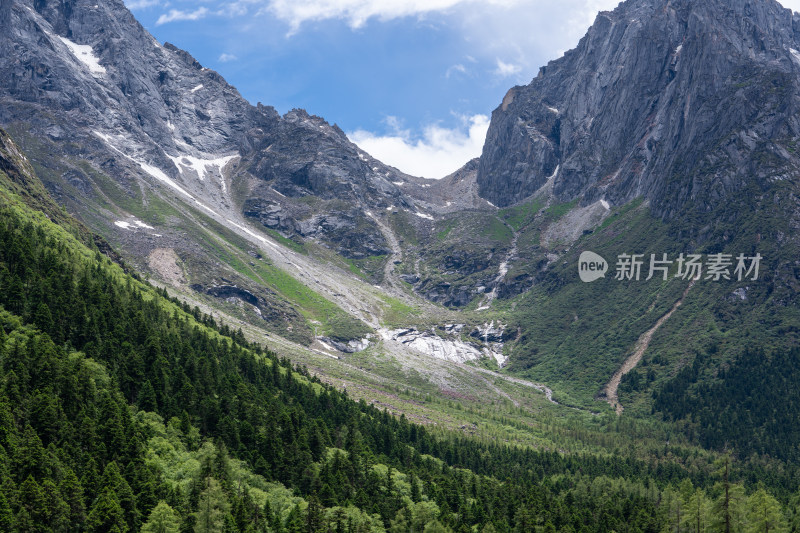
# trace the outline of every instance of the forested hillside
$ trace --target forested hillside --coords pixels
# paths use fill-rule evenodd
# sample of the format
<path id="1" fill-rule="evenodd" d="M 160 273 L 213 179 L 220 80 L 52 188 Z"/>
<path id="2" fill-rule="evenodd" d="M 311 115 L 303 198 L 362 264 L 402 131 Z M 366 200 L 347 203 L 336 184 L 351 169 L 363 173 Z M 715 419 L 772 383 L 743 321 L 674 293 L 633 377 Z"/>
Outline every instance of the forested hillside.
<path id="1" fill-rule="evenodd" d="M 733 447 L 744 455 L 757 454 L 767 455 L 796 463 L 800 458 L 800 450 L 795 444 L 800 441 L 800 428 L 797 424 L 797 414 L 800 410 L 800 350 L 796 349 L 766 354 L 760 350 L 747 350 L 729 365 L 722 369 L 712 379 L 707 375 L 714 371 L 707 354 L 699 354 L 692 365 L 685 366 L 677 376 L 654 393 L 654 410 L 661 411 L 670 419 L 680 421 L 685 431 L 707 447 L 721 449 L 727 446 Z"/>
<path id="2" fill-rule="evenodd" d="M 10 188 L 11 175 L 36 183 L 21 160 L 5 160 L 0 186 L 0 531 L 338 531 L 656 531 L 702 523 L 702 532 L 732 520 L 754 531 L 777 531 L 800 527 L 796 513 L 798 497 L 784 482 L 764 487 L 736 485 L 726 472 L 697 471 L 670 460 L 639 461 L 622 454 L 576 455 L 483 442 L 431 430 L 354 401 L 282 359 L 131 275 L 96 248 L 77 226 L 61 227 Z"/>

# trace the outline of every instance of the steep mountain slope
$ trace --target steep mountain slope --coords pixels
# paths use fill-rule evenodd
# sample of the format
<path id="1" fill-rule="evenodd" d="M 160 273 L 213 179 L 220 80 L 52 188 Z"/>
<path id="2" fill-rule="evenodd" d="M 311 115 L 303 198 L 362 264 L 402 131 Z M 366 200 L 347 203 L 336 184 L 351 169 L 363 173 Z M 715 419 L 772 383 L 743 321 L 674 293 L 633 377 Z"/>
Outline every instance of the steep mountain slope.
<path id="1" fill-rule="evenodd" d="M 528 86 L 512 88 L 493 115 L 477 178 L 482 196 L 502 207 L 526 198 L 552 177 L 554 196 L 564 201 L 580 198 L 583 206 L 601 199 L 618 206 L 638 197 L 647 198 L 658 216 L 673 218 L 690 202 L 701 212 L 721 207 L 730 196 L 743 192 L 752 180 L 767 188 L 772 180 L 796 168 L 798 159 L 791 144 L 798 134 L 800 56 L 795 17 L 775 1 L 628 0 L 613 11 L 601 13 L 578 47 L 548 64 Z"/>
<path id="2" fill-rule="evenodd" d="M 298 109 L 281 116 L 268 106 L 250 106 L 219 75 L 199 65 L 188 53 L 156 42 L 118 2 L 12 0 L 0 6 L 0 119 L 27 152 L 32 166 L 59 202 L 123 252 L 125 259 L 177 294 L 243 327 L 255 339 L 269 331 L 274 342 L 328 374 L 331 383 L 359 387 L 368 398 L 376 381 L 385 395 L 400 382 L 421 386 L 416 390 L 469 398 L 485 386 L 487 404 L 509 393 L 485 380 L 487 369 L 460 365 L 468 362 L 518 373 L 563 404 L 595 412 L 606 400 L 628 413 L 646 415 L 698 352 L 712 355 L 691 387 L 701 388 L 753 343 L 766 352 L 786 353 L 800 342 L 798 307 L 800 214 L 797 153 L 800 57 L 795 18 L 772 0 L 745 1 L 629 0 L 612 12 L 602 13 L 578 47 L 547 66 L 529 86 L 512 88 L 494 114 L 482 157 L 439 183 L 410 177 L 378 162 L 349 142 L 339 128 Z M 677 276 L 679 254 L 762 256 L 759 279 L 701 280 L 688 292 L 689 280 Z M 672 260 L 666 279 L 614 280 L 616 257 L 640 253 L 644 260 L 667 253 Z M 585 285 L 577 275 L 580 253 L 596 251 L 610 262 L 607 278 Z M 668 416 L 691 416 L 670 405 Z"/>
<path id="3" fill-rule="evenodd" d="M 77 223 L 62 228 L 35 207 L 51 201 L 31 193 L 42 189 L 21 151 L 0 131 L 0 325 L 0 527 L 5 531 L 308 531 L 386 531 L 621 530 L 657 531 L 678 526 L 694 498 L 705 502 L 714 494 L 708 474 L 714 455 L 654 441 L 651 462 L 609 453 L 569 454 L 479 441 L 415 425 L 347 397 L 225 327 L 132 276 L 72 235 Z M 751 489 L 725 479 L 737 496 L 730 508 L 745 526 L 758 524 L 753 508 L 778 525 L 786 525 L 792 503 L 782 506 L 766 488 Z M 724 520 L 722 495 L 716 507 L 705 506 L 699 520 Z M 788 502 L 787 487 L 772 479 L 770 489 Z M 747 472 L 730 469 L 736 478 Z"/>
<path id="4" fill-rule="evenodd" d="M 774 1 L 626 1 L 612 12 L 601 13 L 579 46 L 546 66 L 528 86 L 512 88 L 495 111 L 475 179 L 481 195 L 501 207 L 497 214 L 511 223 L 516 250 L 510 255 L 504 283 L 522 282 L 522 294 L 505 292 L 509 326 L 521 331 L 511 356 L 511 368 L 547 382 L 562 400 L 591 403 L 592 398 L 616 402 L 615 382 L 621 375 L 621 405 L 649 413 L 652 396 L 662 399 L 657 405 L 696 431 L 692 406 L 673 406 L 675 387 L 694 395 L 719 387 L 716 380 L 731 363 L 741 368 L 750 348 L 766 352 L 768 360 L 787 361 L 800 341 L 798 306 L 800 239 L 800 160 L 796 149 L 800 131 L 800 43 L 797 17 Z M 707 269 L 690 291 L 688 276 L 679 276 L 680 254 L 700 254 L 706 259 L 720 252 L 730 259 L 728 278 L 716 278 Z M 610 263 L 605 279 L 582 284 L 577 273 L 582 251 L 596 251 Z M 640 279 L 615 279 L 622 254 L 641 254 L 643 268 Z M 742 279 L 734 274 L 737 256 L 753 257 L 761 255 L 759 278 Z M 708 356 L 690 382 L 671 380 L 699 354 Z M 647 280 L 652 254 L 659 260 L 668 253 L 668 275 Z M 719 427 L 700 439 L 722 447 L 718 434 L 734 430 L 722 420 Z M 754 416 L 752 425 L 765 428 L 776 415 L 763 407 Z M 748 408 L 744 398 L 728 394 L 726 413 Z M 785 449 L 774 442 L 765 453 L 785 455 Z M 642 357 L 638 367 L 624 364 L 633 353 Z M 753 392 L 763 377 L 753 377 Z M 789 388 L 778 388 L 790 398 Z"/>
<path id="5" fill-rule="evenodd" d="M 198 65 L 187 53 L 155 42 L 118 2 L 12 2 L 3 4 L 0 68 L 0 119 L 26 149 L 30 164 L 60 203 L 115 246 L 127 262 L 171 292 L 222 321 L 243 328 L 251 339 L 268 343 L 324 374 L 328 381 L 415 419 L 466 427 L 449 398 L 465 398 L 489 412 L 506 401 L 536 409 L 548 404 L 541 384 L 507 379 L 474 364 L 478 359 L 496 370 L 503 344 L 486 317 L 461 317 L 414 295 L 399 274 L 414 259 L 402 256 L 398 219 L 411 232 L 431 226 L 438 195 L 430 196 L 431 182 L 402 175 L 355 148 L 338 128 L 297 109 L 281 117 L 267 106 L 250 106 L 216 74 Z M 397 396 L 398 383 L 404 383 L 406 396 Z"/>
<path id="6" fill-rule="evenodd" d="M 365 212 L 391 206 L 414 211 L 414 200 L 400 190 L 400 184 L 422 182 L 383 165 L 355 147 L 338 128 L 297 109 L 280 118 L 273 108 L 250 105 L 216 73 L 200 66 L 190 55 L 168 44 L 161 47 L 135 20 L 122 3 L 4 1 L 0 15 L 0 69 L 3 79 L 0 95 L 0 122 L 21 141 L 48 188 L 63 205 L 124 250 L 131 261 L 167 282 L 218 298 L 219 305 L 234 301 L 251 320 L 263 320 L 267 328 L 307 344 L 313 337 L 314 323 L 321 323 L 325 332 L 347 339 L 364 335 L 361 320 L 375 324 L 380 299 L 351 279 L 358 259 L 380 271 L 391 250 L 379 224 Z M 282 280 L 287 269 L 312 289 L 297 289 Z M 310 253 L 322 254 L 322 263 L 304 259 Z M 288 236 L 309 246 L 287 241 Z M 262 226 L 263 234 L 251 226 Z"/>
<path id="7" fill-rule="evenodd" d="M 414 293 L 412 285 L 417 253 L 406 246 L 435 229 L 435 217 L 456 207 L 490 208 L 484 200 L 454 201 L 429 181 L 405 175 L 377 161 L 350 143 L 339 128 L 297 109 L 281 117 L 270 107 L 249 105 L 218 74 L 202 67 L 187 53 L 168 44 L 161 46 L 139 25 L 121 3 L 12 1 L 2 6 L 0 45 L 0 121 L 28 153 L 33 167 L 58 202 L 123 252 L 124 259 L 159 282 L 199 305 L 256 328 L 258 337 L 266 330 L 302 345 L 335 358 L 372 346 L 391 361 L 402 359 L 402 367 L 420 368 L 419 354 L 459 363 L 489 358 L 503 361 L 499 338 L 478 334 L 492 328 L 492 316 L 458 316 Z M 447 305 L 462 305 L 471 295 L 453 283 L 423 280 L 417 291 Z M 457 390 L 462 384 L 453 371 L 479 384 L 485 378 L 471 370 L 445 368 L 432 374 L 432 381 Z M 475 282 L 484 286 L 497 276 L 498 254 L 480 279 Z"/>

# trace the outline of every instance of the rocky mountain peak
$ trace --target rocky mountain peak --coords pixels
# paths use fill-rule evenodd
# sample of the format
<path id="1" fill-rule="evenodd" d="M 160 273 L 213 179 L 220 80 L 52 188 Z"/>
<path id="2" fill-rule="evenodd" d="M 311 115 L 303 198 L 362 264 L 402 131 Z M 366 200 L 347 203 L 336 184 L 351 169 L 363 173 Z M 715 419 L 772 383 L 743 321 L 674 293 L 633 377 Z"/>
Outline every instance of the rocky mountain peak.
<path id="1" fill-rule="evenodd" d="M 501 207 L 521 201 L 552 180 L 554 197 L 564 201 L 580 198 L 584 205 L 601 200 L 617 205 L 639 196 L 649 199 L 656 214 L 670 218 L 690 202 L 707 212 L 754 179 L 764 181 L 799 164 L 785 143 L 800 133 L 798 120 L 800 79 L 799 19 L 774 0 L 695 1 L 691 0 L 628 0 L 609 12 L 602 12 L 576 48 L 544 67 L 529 85 L 511 88 L 493 115 L 477 176 L 481 196 Z M 755 165 L 768 157 L 771 163 Z"/>
<path id="2" fill-rule="evenodd" d="M 0 123 L 27 122 L 46 108 L 52 116 L 52 123 L 42 126 L 52 133 L 56 126 L 81 141 L 97 144 L 97 132 L 126 141 L 123 152 L 145 152 L 150 154 L 147 163 L 156 165 L 170 177 L 178 177 L 179 168 L 168 163 L 170 158 L 185 156 L 199 158 L 238 153 L 256 163 L 271 154 L 257 154 L 258 148 L 274 144 L 271 134 L 286 134 L 300 127 L 311 145 L 321 138 L 339 144 L 340 150 L 356 158 L 359 151 L 339 128 L 296 108 L 281 118 L 272 107 L 260 105 L 252 106 L 216 72 L 203 66 L 190 54 L 169 43 L 162 45 L 139 24 L 121 1 L 101 2 L 78 0 L 12 0 L 3 4 L 3 34 L 0 38 L 0 70 L 4 77 L 0 96 L 7 104 L 0 112 Z M 378 163 L 382 173 L 400 174 Z M 314 159 L 319 151 L 315 148 L 307 157 Z"/>
<path id="3" fill-rule="evenodd" d="M 303 236 L 324 227 L 339 228 L 344 218 L 352 231 L 371 233 L 377 251 L 384 251 L 383 237 L 365 211 L 377 207 L 402 206 L 410 209 L 416 201 L 397 186 L 414 179 L 372 158 L 350 142 L 339 127 L 297 108 L 281 116 L 272 107 L 250 104 L 216 72 L 203 66 L 190 54 L 169 43 L 162 45 L 135 20 L 121 1 L 100 2 L 81 0 L 9 0 L 0 7 L 0 125 L 22 124 L 30 136 L 53 144 L 41 154 L 41 163 L 53 166 L 56 159 L 71 158 L 90 161 L 128 189 L 132 186 L 161 189 L 169 198 L 176 194 L 226 223 L 243 217 L 262 223 L 275 217 L 252 206 L 281 206 L 282 226 L 270 227 L 293 235 L 303 227 Z M 309 210 L 306 204 L 290 205 L 310 194 L 329 202 Z M 84 184 L 80 194 L 92 195 L 92 187 Z M 78 205 L 93 198 L 70 198 Z M 232 198 L 234 189 L 242 198 Z"/>

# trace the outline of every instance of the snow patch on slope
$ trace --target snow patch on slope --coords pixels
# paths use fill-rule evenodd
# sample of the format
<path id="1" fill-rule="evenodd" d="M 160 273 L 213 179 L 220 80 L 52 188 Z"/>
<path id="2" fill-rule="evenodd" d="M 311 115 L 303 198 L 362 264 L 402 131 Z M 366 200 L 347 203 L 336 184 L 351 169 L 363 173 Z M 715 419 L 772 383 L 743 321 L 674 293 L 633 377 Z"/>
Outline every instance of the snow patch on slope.
<path id="1" fill-rule="evenodd" d="M 132 231 L 136 229 L 148 229 L 153 230 L 155 228 L 141 221 L 133 218 L 130 222 L 126 221 L 115 221 L 114 223 L 117 227 L 128 230 Z"/>
<path id="2" fill-rule="evenodd" d="M 398 329 L 392 330 L 382 329 L 378 332 L 384 340 L 393 340 L 422 353 L 438 359 L 452 362 L 463 363 L 480 359 L 484 355 L 477 348 L 458 340 L 447 340 L 429 332 L 421 332 L 413 329 Z"/>
<path id="3" fill-rule="evenodd" d="M 164 183 L 179 193 L 187 197 L 200 207 L 212 214 L 216 215 L 215 211 L 198 200 L 191 194 L 176 183 L 170 178 L 160 169 L 144 162 L 140 161 L 117 148 L 112 141 L 112 136 L 104 134 L 95 130 L 93 133 L 103 140 L 110 148 L 129 160 L 135 163 L 144 171 L 152 177 L 161 182 Z"/>
<path id="4" fill-rule="evenodd" d="M 239 156 L 235 155 L 225 156 L 209 159 L 205 159 L 187 155 L 172 156 L 168 156 L 182 175 L 186 169 L 194 171 L 200 181 L 204 181 L 209 168 L 215 168 L 219 170 L 221 184 L 224 192 L 226 190 L 226 185 L 221 172 L 230 161 Z"/>
<path id="5" fill-rule="evenodd" d="M 423 354 L 430 356 L 436 359 L 457 363 L 464 363 L 478 360 L 484 357 L 491 357 L 502 367 L 505 363 L 507 358 L 502 354 L 502 343 L 496 343 L 486 346 L 481 350 L 479 346 L 465 342 L 457 337 L 445 338 L 430 331 L 420 331 L 415 328 L 393 329 L 380 328 L 378 332 L 383 341 L 394 341 Z"/>
<path id="6" fill-rule="evenodd" d="M 223 220 L 229 224 L 266 245 L 278 248 L 277 244 L 230 219 L 222 216 L 209 206 L 199 200 L 169 177 L 160 169 L 137 159 L 125 153 L 114 145 L 112 136 L 96 131 L 92 132 L 105 142 L 110 148 L 129 160 L 140 166 L 140 168 L 155 179 L 167 185 L 171 188 L 192 201 L 199 207 L 210 213 L 218 220 Z"/>
<path id="7" fill-rule="evenodd" d="M 58 36 L 58 37 L 68 48 L 76 59 L 86 66 L 93 75 L 97 76 L 106 73 L 106 69 L 99 62 L 99 58 L 95 56 L 92 47 L 89 45 L 80 45 L 64 37 Z"/>

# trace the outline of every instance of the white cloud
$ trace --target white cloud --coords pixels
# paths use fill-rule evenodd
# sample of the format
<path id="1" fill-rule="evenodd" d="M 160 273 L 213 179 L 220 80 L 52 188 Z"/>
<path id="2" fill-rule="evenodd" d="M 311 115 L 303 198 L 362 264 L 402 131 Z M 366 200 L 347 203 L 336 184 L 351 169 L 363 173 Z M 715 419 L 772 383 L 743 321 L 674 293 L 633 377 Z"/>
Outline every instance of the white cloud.
<path id="1" fill-rule="evenodd" d="M 234 61 L 238 59 L 235 55 L 227 53 L 222 53 L 217 60 L 224 63 Z"/>
<path id="2" fill-rule="evenodd" d="M 435 125 L 430 125 L 425 128 L 421 138 L 413 139 L 409 131 L 400 129 L 398 120 L 392 116 L 386 120 L 395 131 L 392 135 L 381 136 L 362 130 L 349 133 L 348 137 L 361 148 L 383 162 L 393 166 L 408 174 L 436 179 L 444 177 L 458 169 L 471 159 L 480 155 L 482 150 L 489 124 L 489 117 L 485 115 L 475 115 L 471 117 L 462 117 L 462 127 L 450 129 Z"/>
<path id="3" fill-rule="evenodd" d="M 126 0 L 125 4 L 128 9 L 132 11 L 134 10 L 138 10 L 160 5 L 161 1 L 159 0 Z"/>
<path id="4" fill-rule="evenodd" d="M 287 22 L 296 30 L 303 22 L 328 19 L 338 19 L 347 20 L 352 27 L 357 28 L 361 26 L 369 19 L 373 17 L 383 20 L 388 20 L 401 17 L 423 15 L 427 13 L 444 11 L 460 4 L 474 4 L 476 0 L 269 0 L 269 10 L 277 17 Z M 508 4 L 513 3 L 517 0 L 484 0 L 483 4 Z"/>
<path id="5" fill-rule="evenodd" d="M 228 17 L 243 16 L 248 14 L 250 5 L 256 3 L 256 0 L 236 0 L 236 1 L 222 4 L 216 12 L 219 15 Z"/>
<path id="6" fill-rule="evenodd" d="M 515 76 L 518 83 L 535 77 L 539 68 L 549 61 L 563 55 L 563 51 L 574 48 L 595 19 L 599 11 L 615 9 L 620 0 L 518 0 L 512 4 L 506 4 L 489 9 L 476 4 L 457 8 L 453 21 L 466 41 L 466 52 L 480 59 L 482 63 L 492 63 L 494 74 L 497 78 Z M 513 67 L 519 67 L 515 73 Z"/>
<path id="7" fill-rule="evenodd" d="M 478 63 L 495 65 L 494 74 L 500 77 L 533 77 L 544 62 L 558 57 L 566 50 L 573 48 L 593 21 L 598 11 L 613 9 L 620 0 L 194 0 L 207 5 L 193 10 L 180 8 L 190 4 L 188 0 L 127 0 L 128 7 L 138 8 L 154 5 L 175 6 L 157 19 L 157 25 L 183 20 L 197 20 L 206 16 L 237 17 L 254 17 L 265 15 L 279 19 L 290 27 L 289 35 L 299 32 L 303 23 L 326 20 L 342 20 L 354 28 L 360 28 L 372 19 L 384 21 L 405 17 L 429 18 L 436 16 L 447 27 L 463 35 L 464 51 Z M 462 71 L 456 64 L 446 73 L 446 77 Z M 800 0 L 784 0 L 785 5 L 794 3 L 800 7 Z M 503 57 L 503 62 L 494 60 Z"/>
<path id="8" fill-rule="evenodd" d="M 598 11 L 616 8 L 620 0 L 235 0 L 235 4 L 253 6 L 261 14 L 267 13 L 287 23 L 290 27 L 290 35 L 299 31 L 303 23 L 331 19 L 346 21 L 352 28 L 359 28 L 373 18 L 383 21 L 404 17 L 421 17 L 443 15 L 447 26 L 460 32 L 464 40 L 465 50 L 479 62 L 495 64 L 494 74 L 500 77 L 519 76 L 532 77 L 547 60 L 554 59 L 575 46 L 594 20 Z M 459 71 L 452 68 L 446 72 L 446 77 Z M 494 62 L 496 57 L 502 57 L 503 61 Z"/>
<path id="9" fill-rule="evenodd" d="M 522 71 L 522 67 L 519 65 L 511 63 L 507 63 L 497 58 L 497 67 L 494 72 L 498 76 L 502 77 L 506 77 L 518 74 Z"/>
<path id="10" fill-rule="evenodd" d="M 466 74 L 468 69 L 462 64 L 455 64 L 450 66 L 445 73 L 445 78 L 450 78 L 454 73 Z"/>
<path id="11" fill-rule="evenodd" d="M 209 12 L 206 7 L 201 7 L 192 12 L 172 9 L 167 13 L 161 15 L 156 22 L 156 25 L 160 25 L 171 22 L 178 21 L 195 21 L 204 18 Z"/>

